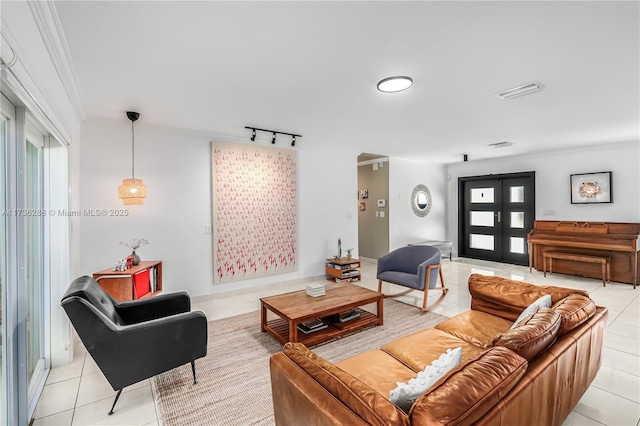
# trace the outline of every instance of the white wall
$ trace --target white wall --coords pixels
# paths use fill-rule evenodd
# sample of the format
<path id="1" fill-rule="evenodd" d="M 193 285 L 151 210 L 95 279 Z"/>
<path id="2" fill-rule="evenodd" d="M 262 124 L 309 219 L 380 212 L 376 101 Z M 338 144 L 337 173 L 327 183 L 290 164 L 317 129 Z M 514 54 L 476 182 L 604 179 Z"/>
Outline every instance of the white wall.
<path id="1" fill-rule="evenodd" d="M 613 144 L 595 148 L 480 161 L 471 161 L 449 165 L 448 172 L 451 178 L 448 182 L 448 239 L 453 242 L 457 253 L 458 231 L 458 178 L 462 177 L 517 172 L 535 171 L 536 189 L 536 220 L 591 221 L 618 222 L 640 222 L 640 142 Z M 600 172 L 612 171 L 612 186 L 613 204 L 570 204 L 570 174 Z M 546 210 L 556 211 L 554 215 L 543 215 Z"/>
<path id="2" fill-rule="evenodd" d="M 389 184 L 390 250 L 415 242 L 428 239 L 437 240 L 442 240 L 446 238 L 447 210 L 447 194 L 446 167 L 442 165 L 419 162 L 401 159 L 391 158 L 389 164 Z M 414 214 L 411 205 L 411 197 L 413 189 L 419 184 L 423 184 L 428 187 L 432 197 L 432 207 L 430 213 L 424 217 L 419 217 Z"/>
<path id="3" fill-rule="evenodd" d="M 83 275 L 113 266 L 116 260 L 129 254 L 128 248 L 119 245 L 120 240 L 127 242 L 134 238 L 146 238 L 150 244 L 136 251 L 143 260 L 162 260 L 164 291 L 187 290 L 193 297 L 324 274 L 324 260 L 335 253 L 339 236 L 345 241 L 357 241 L 357 207 L 355 202 L 357 171 L 357 155 L 349 153 L 332 153 L 307 149 L 313 142 L 305 138 L 300 140 L 295 148 L 298 153 L 298 271 L 290 273 L 213 285 L 212 234 L 205 234 L 205 224 L 212 224 L 211 201 L 211 140 L 217 138 L 168 129 L 160 129 L 144 125 L 144 111 L 135 125 L 136 177 L 142 179 L 148 190 L 148 196 L 143 205 L 125 206 L 117 196 L 117 186 L 131 174 L 131 126 L 123 111 L 123 120 L 116 122 L 89 120 L 82 126 L 83 141 L 80 189 L 83 209 L 126 210 L 129 216 L 81 217 L 81 243 L 83 248 L 80 263 Z"/>

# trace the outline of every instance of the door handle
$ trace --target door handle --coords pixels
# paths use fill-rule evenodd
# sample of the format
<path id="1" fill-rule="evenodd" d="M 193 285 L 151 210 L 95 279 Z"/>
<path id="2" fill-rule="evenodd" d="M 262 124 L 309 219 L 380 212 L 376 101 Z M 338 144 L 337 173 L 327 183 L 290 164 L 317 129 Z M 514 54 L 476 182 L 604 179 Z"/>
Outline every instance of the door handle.
<path id="1" fill-rule="evenodd" d="M 500 223 L 501 221 L 501 211 L 498 211 L 496 215 L 494 216 L 497 216 L 497 222 Z"/>

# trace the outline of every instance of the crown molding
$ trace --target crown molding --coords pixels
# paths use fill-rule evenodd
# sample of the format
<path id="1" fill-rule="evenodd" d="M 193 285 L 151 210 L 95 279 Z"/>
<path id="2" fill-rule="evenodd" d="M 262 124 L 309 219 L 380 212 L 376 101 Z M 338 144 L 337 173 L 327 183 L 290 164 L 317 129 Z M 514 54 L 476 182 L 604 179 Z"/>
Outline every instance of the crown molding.
<path id="1" fill-rule="evenodd" d="M 2 42 L 3 48 L 8 47 L 14 56 L 11 66 L 5 65 L 0 71 L 0 80 L 4 94 L 15 104 L 24 106 L 39 120 L 46 125 L 50 133 L 61 142 L 68 146 L 71 144 L 71 134 L 66 126 L 58 117 L 48 101 L 50 98 L 36 83 L 29 71 L 33 69 L 29 64 L 24 53 L 20 48 L 15 38 L 10 31 L 4 20 L 0 16 Z"/>
<path id="2" fill-rule="evenodd" d="M 79 79 L 55 7 L 54 2 L 50 0 L 44 1 L 40 1 L 28 0 L 28 4 L 55 69 L 76 112 L 82 121 L 86 118 L 86 111 L 84 101 L 80 87 Z"/>

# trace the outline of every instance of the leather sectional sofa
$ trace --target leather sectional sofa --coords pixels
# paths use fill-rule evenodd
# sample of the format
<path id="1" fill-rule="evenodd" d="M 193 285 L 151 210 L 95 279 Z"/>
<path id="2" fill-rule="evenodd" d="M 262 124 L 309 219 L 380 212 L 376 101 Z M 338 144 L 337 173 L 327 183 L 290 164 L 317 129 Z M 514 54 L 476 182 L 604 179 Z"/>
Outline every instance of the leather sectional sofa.
<path id="1" fill-rule="evenodd" d="M 601 364 L 603 341 L 607 320 L 607 308 L 596 306 L 585 291 L 549 286 L 539 286 L 501 278 L 472 274 L 468 280 L 472 301 L 470 310 L 442 322 L 433 328 L 421 330 L 391 342 L 379 349 L 367 351 L 333 365 L 299 343 L 287 343 L 282 351 L 271 356 L 270 365 L 275 420 L 278 425 L 502 425 L 560 425 L 572 410 L 595 377 Z M 389 392 L 396 387 L 396 382 L 406 382 L 448 349 L 462 346 L 462 362 L 450 371 L 417 399 L 407 413 L 389 401 Z M 552 308 L 541 308 L 511 328 L 522 311 L 534 301 L 546 294 L 551 295 Z"/>

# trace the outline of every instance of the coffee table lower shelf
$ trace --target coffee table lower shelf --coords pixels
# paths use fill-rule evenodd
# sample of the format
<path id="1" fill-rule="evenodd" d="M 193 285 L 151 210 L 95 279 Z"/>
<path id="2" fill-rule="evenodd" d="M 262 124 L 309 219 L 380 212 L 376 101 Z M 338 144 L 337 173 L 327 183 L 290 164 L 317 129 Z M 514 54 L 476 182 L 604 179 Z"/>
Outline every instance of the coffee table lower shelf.
<path id="1" fill-rule="evenodd" d="M 329 327 L 306 334 L 299 330 L 297 334 L 298 341 L 309 347 L 328 341 L 365 328 L 375 326 L 379 324 L 379 317 L 363 309 L 357 309 L 360 313 L 360 317 L 344 322 L 336 322 L 330 321 L 326 318 L 322 319 Z M 289 342 L 289 322 L 281 318 L 277 318 L 266 322 L 266 330 L 283 344 Z"/>

